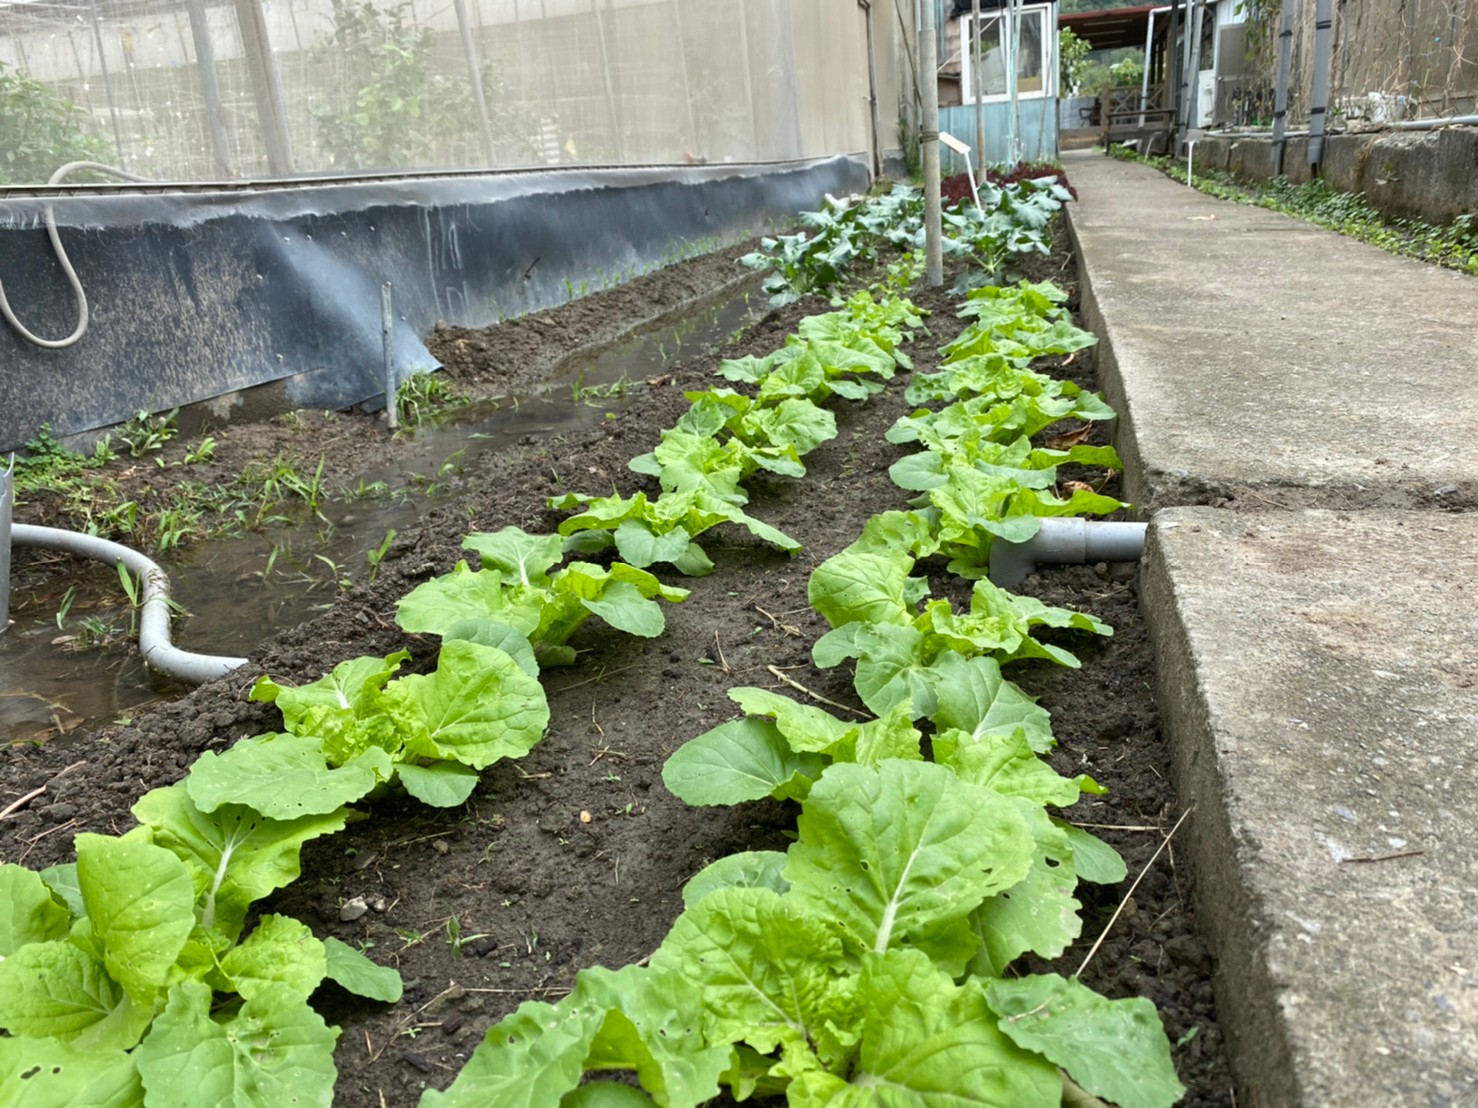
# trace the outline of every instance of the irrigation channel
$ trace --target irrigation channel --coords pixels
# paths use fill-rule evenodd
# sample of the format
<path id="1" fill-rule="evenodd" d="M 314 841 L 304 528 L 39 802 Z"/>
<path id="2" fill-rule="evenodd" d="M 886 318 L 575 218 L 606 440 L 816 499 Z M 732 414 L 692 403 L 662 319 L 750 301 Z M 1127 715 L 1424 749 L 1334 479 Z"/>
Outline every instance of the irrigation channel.
<path id="1" fill-rule="evenodd" d="M 347 483 L 352 488 L 376 490 L 373 495 L 325 500 L 318 519 L 301 507 L 290 522 L 229 538 L 209 539 L 155 559 L 170 576 L 173 601 L 185 612 L 172 620 L 175 645 L 200 652 L 244 656 L 273 636 L 332 606 L 342 582 L 362 580 L 389 531 L 402 533 L 451 488 L 465 469 L 483 455 L 599 424 L 624 405 L 632 389 L 676 362 L 709 352 L 755 319 L 765 302 L 748 282 L 671 314 L 601 350 L 568 360 L 553 379 L 527 392 L 482 400 L 448 410 L 402 436 L 406 443 L 385 466 L 363 471 Z M 6 743 L 53 740 L 130 718 L 142 705 L 180 695 L 188 689 L 148 671 L 133 644 L 130 604 L 113 569 L 56 556 L 52 568 L 26 574 L 29 587 L 12 593 L 11 626 L 0 639 L 0 735 Z"/>

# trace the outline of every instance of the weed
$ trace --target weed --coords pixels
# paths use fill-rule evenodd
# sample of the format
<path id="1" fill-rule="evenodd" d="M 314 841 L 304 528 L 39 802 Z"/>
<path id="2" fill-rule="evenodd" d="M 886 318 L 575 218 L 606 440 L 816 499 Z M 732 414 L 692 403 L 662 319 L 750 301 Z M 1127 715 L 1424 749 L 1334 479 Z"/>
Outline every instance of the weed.
<path id="1" fill-rule="evenodd" d="M 81 619 L 78 624 L 78 631 L 74 646 L 76 650 L 100 649 L 111 645 L 119 635 L 118 627 L 99 616 L 89 616 Z"/>
<path id="2" fill-rule="evenodd" d="M 152 414 L 145 410 L 139 410 L 133 418 L 121 425 L 113 432 L 113 436 L 127 448 L 130 456 L 136 458 L 160 450 L 179 433 L 176 423 L 178 407 L 165 414 Z"/>
<path id="3" fill-rule="evenodd" d="M 403 942 L 402 951 L 423 944 L 426 937 L 424 933 L 413 928 L 403 927 L 395 927 L 395 933 Z"/>
<path id="4" fill-rule="evenodd" d="M 342 494 L 346 500 L 354 500 L 375 499 L 387 496 L 391 492 L 390 487 L 385 481 L 364 482 L 362 478 L 354 489 L 343 489 Z"/>
<path id="5" fill-rule="evenodd" d="M 461 931 L 461 923 L 458 916 L 454 915 L 447 920 L 446 925 L 447 940 L 451 948 L 453 959 L 460 959 L 463 945 L 491 937 L 488 933 L 480 933 L 464 936 Z"/>
<path id="6" fill-rule="evenodd" d="M 66 618 L 76 597 L 76 586 L 71 586 L 67 589 L 54 619 L 58 630 L 63 630 Z"/>
<path id="7" fill-rule="evenodd" d="M 397 410 L 403 425 L 412 428 L 429 423 L 434 424 L 442 422 L 454 411 L 470 403 L 469 399 L 457 391 L 445 377 L 432 372 L 415 372 L 401 384 L 396 393 Z"/>
<path id="8" fill-rule="evenodd" d="M 130 609 L 130 638 L 134 634 L 137 624 L 137 615 L 142 603 L 143 582 L 141 577 L 136 579 L 125 565 L 120 562 L 116 567 L 120 583 L 128 600 Z"/>
<path id="9" fill-rule="evenodd" d="M 185 455 L 183 460 L 185 464 L 190 465 L 203 463 L 211 460 L 215 453 L 217 445 L 216 440 L 210 436 L 206 436 L 194 447 L 189 449 Z"/>
<path id="10" fill-rule="evenodd" d="M 397 532 L 393 528 L 388 530 L 383 539 L 377 548 L 367 553 L 370 569 L 369 582 L 373 583 L 376 579 L 381 565 L 396 536 Z"/>
<path id="11" fill-rule="evenodd" d="M 315 554 L 314 558 L 328 567 L 334 584 L 339 591 L 346 591 L 353 586 L 353 582 L 334 560 L 324 554 Z"/>
<path id="12" fill-rule="evenodd" d="M 619 380 L 602 384 L 584 385 L 582 380 L 578 380 L 572 385 L 571 396 L 574 403 L 597 407 L 599 401 L 624 398 L 630 391 L 632 383 L 624 373 Z"/>
<path id="13" fill-rule="evenodd" d="M 320 509 L 327 496 L 323 484 L 325 459 L 321 458 L 311 479 L 299 471 L 291 460 L 279 455 L 265 469 L 255 466 L 251 467 L 242 475 L 241 484 L 252 488 L 252 497 L 256 503 L 256 517 L 250 526 L 257 529 L 265 523 L 277 521 L 280 517 L 267 514 L 290 499 L 296 499 L 307 505 L 312 515 L 325 524 L 329 522 Z"/>
<path id="14" fill-rule="evenodd" d="M 157 530 L 153 545 L 157 552 L 164 553 L 177 548 L 187 540 L 203 537 L 206 533 L 200 522 L 203 513 L 199 510 L 185 507 L 176 507 L 161 511 L 157 518 Z"/>

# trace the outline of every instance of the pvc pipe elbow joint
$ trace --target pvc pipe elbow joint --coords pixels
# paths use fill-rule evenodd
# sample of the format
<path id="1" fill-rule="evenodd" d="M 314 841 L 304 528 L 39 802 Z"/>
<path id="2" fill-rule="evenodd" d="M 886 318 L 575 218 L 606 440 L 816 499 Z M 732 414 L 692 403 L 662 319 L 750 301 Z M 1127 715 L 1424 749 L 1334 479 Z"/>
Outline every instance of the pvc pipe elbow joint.
<path id="1" fill-rule="evenodd" d="M 1139 522 L 1114 522 L 1068 518 L 1045 518 L 1036 536 L 1022 543 L 1011 543 L 998 538 L 990 545 L 989 578 L 996 585 L 1009 588 L 1020 584 L 1041 564 L 1083 564 L 1102 561 L 1137 561 L 1143 553 L 1147 524 Z"/>
<path id="2" fill-rule="evenodd" d="M 168 577 L 162 568 L 138 551 L 104 539 L 61 529 L 27 525 L 13 525 L 10 538 L 13 544 L 58 550 L 109 564 L 121 564 L 142 581 L 139 596 L 139 647 L 146 664 L 159 672 L 191 684 L 199 684 L 221 677 L 246 663 L 246 658 L 199 654 L 176 648 L 170 640 L 170 602 Z"/>

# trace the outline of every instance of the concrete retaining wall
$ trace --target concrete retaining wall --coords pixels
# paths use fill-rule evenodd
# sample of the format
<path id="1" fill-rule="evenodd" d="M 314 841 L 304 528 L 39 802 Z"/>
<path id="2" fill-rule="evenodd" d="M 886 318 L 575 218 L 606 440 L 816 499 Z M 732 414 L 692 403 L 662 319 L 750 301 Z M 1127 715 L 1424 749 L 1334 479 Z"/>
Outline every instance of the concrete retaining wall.
<path id="1" fill-rule="evenodd" d="M 1442 130 L 1331 135 L 1326 139 L 1321 176 L 1334 188 L 1362 194 L 1376 207 L 1397 217 L 1414 217 L 1442 225 L 1461 215 L 1478 213 L 1478 128 L 1450 128 Z M 1270 137 L 1217 135 L 1199 139 L 1194 153 L 1197 166 L 1227 171 L 1248 180 L 1266 181 L 1277 175 Z M 1295 184 L 1309 181 L 1308 138 L 1287 139 L 1281 170 Z"/>

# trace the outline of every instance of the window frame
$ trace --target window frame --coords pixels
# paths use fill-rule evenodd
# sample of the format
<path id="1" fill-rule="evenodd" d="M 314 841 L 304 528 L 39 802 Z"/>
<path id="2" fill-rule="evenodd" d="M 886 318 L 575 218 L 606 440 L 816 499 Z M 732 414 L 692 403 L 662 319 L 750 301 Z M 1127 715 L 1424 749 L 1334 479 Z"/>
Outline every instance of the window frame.
<path id="1" fill-rule="evenodd" d="M 1017 90 L 1017 100 L 1045 99 L 1057 96 L 1056 46 L 1056 4 L 1049 2 L 1023 5 L 1019 13 L 1022 19 L 1033 18 L 1039 20 L 1042 88 L 1034 90 Z M 1008 102 L 1009 92 L 976 95 L 973 49 L 975 16 L 971 12 L 960 16 L 961 99 L 964 104 Z M 1004 31 L 1008 12 L 1004 7 L 981 12 L 980 21 L 983 27 L 997 21 Z"/>

